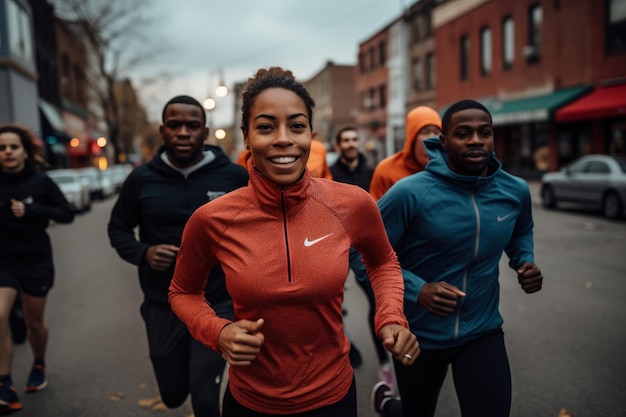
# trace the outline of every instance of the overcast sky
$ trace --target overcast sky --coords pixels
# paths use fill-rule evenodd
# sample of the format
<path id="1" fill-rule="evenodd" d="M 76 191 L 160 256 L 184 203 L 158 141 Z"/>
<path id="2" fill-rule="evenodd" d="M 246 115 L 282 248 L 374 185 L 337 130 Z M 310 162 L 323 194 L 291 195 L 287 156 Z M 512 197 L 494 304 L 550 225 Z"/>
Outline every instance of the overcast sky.
<path id="1" fill-rule="evenodd" d="M 276 65 L 292 70 L 297 78 L 305 82 L 322 69 L 329 60 L 337 64 L 356 64 L 359 43 L 363 42 L 400 16 L 404 7 L 408 7 L 413 0 L 152 0 L 155 9 L 149 11 L 154 21 L 149 25 L 150 41 L 162 45 L 163 53 L 151 58 L 148 64 L 134 70 L 131 76 L 149 113 L 150 118 L 158 121 L 163 104 L 174 95 L 188 94 L 202 101 L 219 83 L 218 71 L 222 70 L 227 87 L 231 87 L 233 83 L 246 80 L 256 69 Z M 212 114 L 214 126 L 231 122 L 233 117 L 233 102 L 227 98 L 218 100 L 218 107 Z M 146 85 L 145 80 L 150 78 L 157 81 Z"/>

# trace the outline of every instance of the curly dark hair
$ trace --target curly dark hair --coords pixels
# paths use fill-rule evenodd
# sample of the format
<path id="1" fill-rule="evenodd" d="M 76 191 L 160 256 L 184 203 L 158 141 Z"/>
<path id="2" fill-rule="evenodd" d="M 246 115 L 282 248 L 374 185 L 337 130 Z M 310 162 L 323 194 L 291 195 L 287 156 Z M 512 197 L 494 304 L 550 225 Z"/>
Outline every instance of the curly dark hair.
<path id="1" fill-rule="evenodd" d="M 298 95 L 303 101 L 307 109 L 311 132 L 313 129 L 313 110 L 315 103 L 301 82 L 296 80 L 292 72 L 279 67 L 271 67 L 267 69 L 259 69 L 253 77 L 249 78 L 245 90 L 242 95 L 242 111 L 241 128 L 244 134 L 248 135 L 249 125 L 250 110 L 257 96 L 265 90 L 271 88 L 283 88 L 291 91 Z"/>
<path id="2" fill-rule="evenodd" d="M 7 124 L 5 125 L 0 125 L 0 134 L 5 133 L 13 133 L 19 136 L 21 143 L 27 154 L 27 158 L 25 162 L 31 166 L 36 167 L 39 165 L 46 166 L 46 162 L 42 154 L 41 148 L 36 144 L 34 133 L 26 127 L 18 124 Z"/>

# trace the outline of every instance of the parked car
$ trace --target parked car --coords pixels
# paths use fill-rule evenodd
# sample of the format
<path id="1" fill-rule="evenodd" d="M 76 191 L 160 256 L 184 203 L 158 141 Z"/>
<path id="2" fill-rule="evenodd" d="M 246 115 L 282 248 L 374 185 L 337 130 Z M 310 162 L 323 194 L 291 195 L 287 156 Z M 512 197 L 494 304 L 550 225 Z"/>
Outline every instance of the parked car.
<path id="1" fill-rule="evenodd" d="M 86 167 L 84 168 L 78 168 L 77 171 L 81 178 L 85 179 L 88 183 L 92 200 L 97 200 L 95 199 L 103 200 L 113 195 L 114 191 L 113 186 L 109 178 L 103 175 L 99 169 L 95 167 Z"/>
<path id="2" fill-rule="evenodd" d="M 115 164 L 117 165 L 112 165 L 102 172 L 102 173 L 110 179 L 112 185 L 115 192 L 119 192 L 124 181 L 132 169 L 131 165 L 119 164 Z"/>
<path id="3" fill-rule="evenodd" d="M 556 208 L 559 203 L 574 203 L 601 210 L 605 217 L 612 220 L 617 219 L 624 215 L 626 199 L 626 158 L 598 154 L 582 156 L 563 168 L 559 172 L 547 173 L 542 176 L 541 183 L 541 195 L 543 207 L 550 209 Z"/>
<path id="4" fill-rule="evenodd" d="M 47 171 L 47 175 L 57 184 L 70 204 L 72 205 L 76 212 L 83 212 L 91 210 L 91 198 L 89 186 L 85 180 L 80 178 L 80 177 L 76 171 L 72 169 L 57 169 L 53 170 Z"/>

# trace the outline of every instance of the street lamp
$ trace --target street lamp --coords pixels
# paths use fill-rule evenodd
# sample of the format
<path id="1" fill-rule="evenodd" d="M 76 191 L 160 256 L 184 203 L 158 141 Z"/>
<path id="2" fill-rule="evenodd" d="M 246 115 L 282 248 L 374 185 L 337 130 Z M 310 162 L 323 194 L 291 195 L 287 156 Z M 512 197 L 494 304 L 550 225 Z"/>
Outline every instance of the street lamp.
<path id="1" fill-rule="evenodd" d="M 208 91 L 207 98 L 204 99 L 202 104 L 204 108 L 207 112 L 207 120 L 210 128 L 212 124 L 212 120 L 211 113 L 217 106 L 217 101 L 212 96 L 211 88 L 213 79 L 213 74 L 214 72 L 210 69 L 209 74 Z M 218 72 L 219 80 L 219 84 L 215 90 L 215 94 L 218 98 L 222 98 L 227 96 L 229 91 L 224 82 L 223 77 L 223 73 L 221 69 L 216 72 Z"/>

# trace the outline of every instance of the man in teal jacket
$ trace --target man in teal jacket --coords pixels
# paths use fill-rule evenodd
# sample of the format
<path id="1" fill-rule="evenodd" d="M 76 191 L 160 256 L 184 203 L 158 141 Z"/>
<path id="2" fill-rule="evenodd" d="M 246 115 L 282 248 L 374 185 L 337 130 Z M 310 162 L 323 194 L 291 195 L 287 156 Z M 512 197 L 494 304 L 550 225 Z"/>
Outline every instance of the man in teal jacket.
<path id="1" fill-rule="evenodd" d="M 378 202 L 390 241 L 398 254 L 405 280 L 405 314 L 418 338 L 422 352 L 414 365 L 395 367 L 404 416 L 434 416 L 439 392 L 451 364 L 462 416 L 509 416 L 511 401 L 511 377 L 502 329 L 503 320 L 499 310 L 499 262 L 504 251 L 509 259 L 509 266 L 517 272 L 519 282 L 526 293 L 540 291 L 543 278 L 539 268 L 534 264 L 533 245 L 533 225 L 530 190 L 526 182 L 505 172 L 493 151 L 494 143 L 491 114 L 480 103 L 465 99 L 452 105 L 443 117 L 442 136 L 424 141 L 430 160 L 425 171 L 400 180 Z M 374 408 L 387 416 L 399 403 L 390 400 L 390 389 L 380 382 L 373 391 Z"/>

